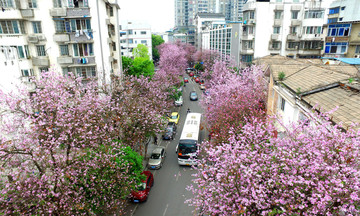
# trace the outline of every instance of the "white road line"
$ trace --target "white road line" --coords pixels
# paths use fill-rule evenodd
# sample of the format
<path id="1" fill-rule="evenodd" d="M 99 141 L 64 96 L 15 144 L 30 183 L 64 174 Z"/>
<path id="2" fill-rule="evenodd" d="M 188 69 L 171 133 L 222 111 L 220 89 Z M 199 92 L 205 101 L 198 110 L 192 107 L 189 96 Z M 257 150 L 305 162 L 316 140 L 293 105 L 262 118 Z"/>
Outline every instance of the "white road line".
<path id="1" fill-rule="evenodd" d="M 163 216 L 165 216 L 166 212 L 168 208 L 168 204 L 167 204 L 163 214 Z"/>
<path id="2" fill-rule="evenodd" d="M 156 175 L 156 171 L 158 170 L 155 170 L 153 174 L 154 177 Z"/>
<path id="3" fill-rule="evenodd" d="M 167 149 L 170 142 L 169 141 L 166 145 L 165 149 Z"/>
<path id="4" fill-rule="evenodd" d="M 178 179 L 181 173 L 179 172 L 181 171 L 179 171 L 176 178 L 176 181 L 178 181 Z"/>
<path id="5" fill-rule="evenodd" d="M 133 216 L 138 206 L 137 204 L 131 214 L 131 216 Z"/>

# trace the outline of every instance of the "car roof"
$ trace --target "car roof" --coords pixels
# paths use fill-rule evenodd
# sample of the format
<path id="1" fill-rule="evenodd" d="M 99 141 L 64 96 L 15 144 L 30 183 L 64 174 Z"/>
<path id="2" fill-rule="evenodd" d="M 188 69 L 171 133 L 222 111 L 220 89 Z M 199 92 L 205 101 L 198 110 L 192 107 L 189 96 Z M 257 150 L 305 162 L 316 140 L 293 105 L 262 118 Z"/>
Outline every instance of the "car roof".
<path id="1" fill-rule="evenodd" d="M 172 112 L 171 115 L 173 116 L 174 115 L 178 115 L 178 112 Z"/>
<path id="2" fill-rule="evenodd" d="M 159 146 L 155 148 L 152 153 L 160 154 L 161 152 L 164 148 L 165 147 Z"/>

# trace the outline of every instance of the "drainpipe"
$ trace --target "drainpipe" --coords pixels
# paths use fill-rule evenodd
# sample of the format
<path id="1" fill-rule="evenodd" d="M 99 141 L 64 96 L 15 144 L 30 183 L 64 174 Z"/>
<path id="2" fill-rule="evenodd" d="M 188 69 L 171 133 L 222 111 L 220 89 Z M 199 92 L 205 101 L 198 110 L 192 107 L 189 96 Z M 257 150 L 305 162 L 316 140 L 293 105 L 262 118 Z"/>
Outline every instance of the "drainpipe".
<path id="1" fill-rule="evenodd" d="M 100 30 L 101 26 L 100 23 L 99 6 L 99 0 L 95 1 L 97 2 L 97 15 L 99 30 L 100 47 L 101 55 L 101 60 L 103 72 L 103 80 L 104 88 L 106 84 L 105 73 L 104 61 L 103 54 L 102 42 L 101 29 Z"/>

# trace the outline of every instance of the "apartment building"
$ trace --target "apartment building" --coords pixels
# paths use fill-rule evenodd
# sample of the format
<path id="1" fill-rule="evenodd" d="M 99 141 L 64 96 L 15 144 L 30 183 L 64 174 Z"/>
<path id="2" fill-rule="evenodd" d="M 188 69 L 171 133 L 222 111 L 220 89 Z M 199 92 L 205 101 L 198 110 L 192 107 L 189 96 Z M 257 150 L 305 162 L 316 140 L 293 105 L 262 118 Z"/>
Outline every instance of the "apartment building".
<path id="1" fill-rule="evenodd" d="M 95 79 L 103 86 L 111 83 L 110 75 L 120 75 L 121 69 L 120 38 L 115 32 L 119 32 L 118 15 L 119 5 L 117 0 L 103 0 L 99 1 L 77 0 L 0 0 L 0 5 L 2 9 L 0 19 L 0 64 L 5 78 L 0 80 L 0 86 L 9 87 L 8 80 L 12 80 L 13 84 L 19 81 L 27 83 L 33 89 L 32 85 L 29 80 L 30 76 L 40 77 L 41 73 L 52 68 L 65 75 L 71 72 L 88 80 Z"/>
<path id="2" fill-rule="evenodd" d="M 218 0 L 216 3 L 216 13 L 222 13 L 225 17 L 226 21 L 242 21 L 243 13 L 243 4 L 247 1 L 245 0 Z"/>
<path id="3" fill-rule="evenodd" d="M 359 14 L 360 6 L 360 1 L 356 0 L 344 0 L 340 1 L 335 1 L 331 4 L 329 9 L 327 23 L 323 25 L 324 30 L 325 42 L 325 47 L 323 53 L 325 57 L 337 57 L 360 58 L 360 12 Z"/>
<path id="4" fill-rule="evenodd" d="M 144 22 L 132 21 L 124 21 L 121 26 L 120 35 L 121 54 L 122 56 L 133 57 L 132 53 L 133 49 L 137 47 L 138 44 L 142 44 L 146 46 L 148 49 L 150 59 L 152 59 L 152 38 L 151 36 L 152 34 L 150 25 Z"/>
<path id="5" fill-rule="evenodd" d="M 211 28 L 212 22 L 220 21 L 225 22 L 225 17 L 223 14 L 219 13 L 197 13 L 195 16 L 195 27 L 196 25 L 195 32 L 195 46 L 199 51 L 202 47 L 202 32 L 207 29 Z"/>
<path id="6" fill-rule="evenodd" d="M 249 0 L 244 4 L 243 13 L 243 33 L 241 37 L 244 46 L 241 52 L 242 61 L 252 63 L 253 59 L 269 55 L 280 55 L 295 58 L 320 58 L 322 49 L 324 45 L 324 40 L 322 36 L 322 28 L 327 19 L 327 10 L 332 0 L 315 0 L 311 1 L 301 0 Z"/>

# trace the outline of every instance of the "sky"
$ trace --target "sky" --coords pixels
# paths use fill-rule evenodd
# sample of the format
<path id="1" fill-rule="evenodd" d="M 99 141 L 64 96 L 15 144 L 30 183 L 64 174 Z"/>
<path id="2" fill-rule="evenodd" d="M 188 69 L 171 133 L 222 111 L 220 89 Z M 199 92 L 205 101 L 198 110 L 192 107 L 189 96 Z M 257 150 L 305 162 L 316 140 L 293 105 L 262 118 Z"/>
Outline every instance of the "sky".
<path id="1" fill-rule="evenodd" d="M 120 19 L 120 23 L 125 20 L 132 21 L 143 21 L 151 26 L 151 32 L 164 32 L 174 27 L 174 0 L 119 0 L 118 2 L 120 7 L 120 11 L 119 15 Z"/>

